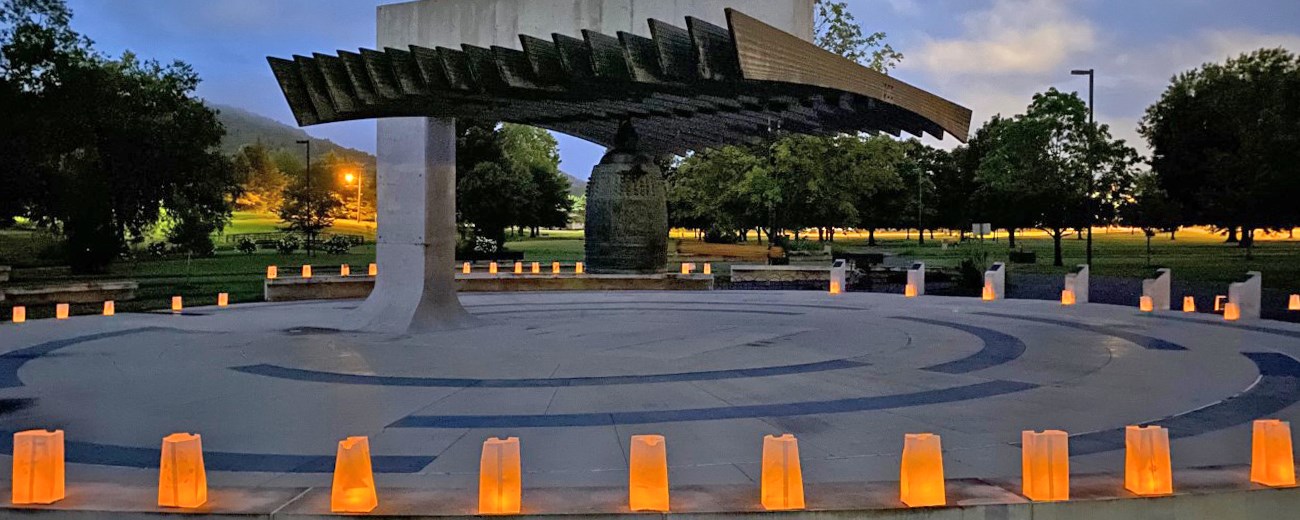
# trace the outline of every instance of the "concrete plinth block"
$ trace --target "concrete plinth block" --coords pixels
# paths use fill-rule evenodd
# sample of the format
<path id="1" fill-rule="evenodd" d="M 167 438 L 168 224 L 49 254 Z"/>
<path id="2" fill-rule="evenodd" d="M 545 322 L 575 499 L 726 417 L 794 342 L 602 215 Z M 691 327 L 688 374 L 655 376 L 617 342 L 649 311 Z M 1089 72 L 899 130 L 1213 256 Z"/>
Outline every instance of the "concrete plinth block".
<path id="1" fill-rule="evenodd" d="M 1089 302 L 1090 275 L 1090 267 L 1086 264 L 1080 264 L 1073 272 L 1066 275 L 1065 280 L 1065 290 L 1072 291 L 1074 296 L 1075 303 L 1082 304 Z"/>
<path id="2" fill-rule="evenodd" d="M 1155 278 L 1143 280 L 1142 286 L 1143 290 L 1142 296 L 1150 298 L 1153 306 L 1153 310 L 1162 311 L 1169 311 L 1171 308 L 1171 270 L 1166 268 L 1157 269 Z"/>
<path id="3" fill-rule="evenodd" d="M 843 260 L 836 260 L 833 264 L 830 273 L 830 283 L 829 292 L 832 294 L 839 294 L 847 290 L 847 262 Z"/>
<path id="4" fill-rule="evenodd" d="M 1254 271 L 1247 273 L 1247 280 L 1231 284 L 1229 288 L 1228 303 L 1235 304 L 1239 315 L 1239 319 L 1256 320 L 1261 319 L 1262 279 L 1262 273 Z"/>

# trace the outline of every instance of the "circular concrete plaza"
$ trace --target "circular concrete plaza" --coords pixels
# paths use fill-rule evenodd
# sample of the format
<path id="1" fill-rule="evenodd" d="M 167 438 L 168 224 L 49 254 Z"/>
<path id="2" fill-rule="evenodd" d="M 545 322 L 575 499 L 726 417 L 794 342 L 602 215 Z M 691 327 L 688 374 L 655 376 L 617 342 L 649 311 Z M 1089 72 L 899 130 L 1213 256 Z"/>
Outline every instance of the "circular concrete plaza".
<path id="1" fill-rule="evenodd" d="M 1073 472 L 1121 473 L 1124 425 L 1153 422 L 1170 428 L 1175 467 L 1249 463 L 1251 421 L 1261 417 L 1300 418 L 1300 326 L 1274 322 L 1230 324 L 1213 315 L 1141 314 L 1134 308 L 1099 305 L 1067 307 L 1044 301 L 1001 301 L 856 293 L 834 296 L 817 292 L 474 293 L 461 299 L 481 323 L 477 328 L 403 337 L 337 331 L 360 302 L 321 302 L 190 309 L 181 315 L 144 314 L 34 321 L 0 327 L 1 452 L 9 454 L 12 432 L 40 427 L 66 430 L 69 481 L 155 484 L 161 437 L 174 432 L 201 432 L 210 482 L 226 486 L 328 486 L 337 441 L 347 436 L 369 435 L 380 487 L 474 489 L 482 441 L 491 436 L 519 436 L 527 488 L 625 485 L 629 437 L 640 433 L 666 435 L 673 485 L 750 483 L 757 480 L 763 435 L 793 432 L 799 439 L 805 479 L 810 482 L 896 481 L 904 433 L 930 432 L 942 435 L 947 477 L 1013 477 L 1019 475 L 1021 430 L 1061 429 L 1070 432 Z"/>

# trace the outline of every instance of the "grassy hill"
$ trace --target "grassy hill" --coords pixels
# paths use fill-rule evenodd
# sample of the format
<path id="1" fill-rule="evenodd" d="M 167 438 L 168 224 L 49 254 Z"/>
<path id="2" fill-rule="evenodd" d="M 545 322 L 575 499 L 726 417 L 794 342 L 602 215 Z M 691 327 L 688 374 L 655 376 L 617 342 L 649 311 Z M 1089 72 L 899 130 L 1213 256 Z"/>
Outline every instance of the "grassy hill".
<path id="1" fill-rule="evenodd" d="M 351 161 L 362 164 L 373 170 L 376 160 L 374 156 L 364 151 L 343 147 L 331 141 L 312 137 L 304 130 L 240 108 L 227 105 L 211 105 L 214 109 L 219 110 L 218 118 L 225 127 L 227 133 L 222 143 L 222 152 L 228 155 L 234 154 L 243 146 L 260 142 L 273 151 L 283 149 L 303 153 L 303 147 L 296 142 L 302 140 L 311 140 L 313 160 L 331 152 L 341 155 Z"/>

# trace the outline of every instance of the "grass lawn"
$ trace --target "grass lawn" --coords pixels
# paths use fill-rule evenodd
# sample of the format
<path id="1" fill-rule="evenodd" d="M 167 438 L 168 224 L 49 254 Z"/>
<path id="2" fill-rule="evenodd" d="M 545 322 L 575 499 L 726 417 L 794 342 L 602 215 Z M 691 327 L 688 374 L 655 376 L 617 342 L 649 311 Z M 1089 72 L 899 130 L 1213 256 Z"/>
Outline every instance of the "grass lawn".
<path id="1" fill-rule="evenodd" d="M 373 243 L 353 249 L 349 254 L 335 256 L 319 252 L 310 259 L 301 251 L 288 256 L 261 250 L 251 256 L 238 253 L 221 237 L 217 237 L 218 251 L 214 258 L 139 258 L 114 264 L 108 274 L 73 277 L 58 261 L 59 240 L 45 233 L 17 230 L 0 231 L 0 264 L 15 265 L 14 283 L 35 284 L 90 280 L 135 280 L 141 285 L 135 301 L 118 303 L 121 312 L 168 308 L 171 296 L 182 295 L 189 306 L 214 304 L 218 292 L 229 292 L 232 303 L 260 301 L 266 265 L 278 265 L 285 274 L 295 273 L 304 262 L 313 264 L 317 274 L 334 274 L 343 263 L 352 265 L 354 272 L 362 272 L 376 255 Z M 1151 266 L 1147 264 L 1145 236 L 1125 230 L 1098 230 L 1095 239 L 1094 275 L 1138 278 L 1149 277 L 1155 266 L 1173 268 L 1176 277 L 1183 281 L 1224 284 L 1241 279 L 1246 271 L 1261 270 L 1268 288 L 1300 293 L 1300 240 L 1292 240 L 1283 234 L 1258 239 L 1254 260 L 1246 261 L 1244 249 L 1224 243 L 1223 237 L 1197 229 L 1182 230 L 1173 242 L 1166 234 L 1153 238 Z M 996 241 L 955 243 L 956 235 L 937 234 L 922 247 L 902 232 L 878 232 L 875 250 L 891 252 L 901 258 L 922 260 L 934 267 L 956 267 L 964 258 L 986 254 L 989 262 L 1006 261 L 1008 250 L 1004 234 Z M 715 272 L 725 273 L 730 263 L 763 263 L 767 248 L 757 243 L 726 245 L 700 243 L 690 232 L 674 231 L 669 241 L 669 252 L 684 258 L 703 258 L 715 261 Z M 580 261 L 583 257 L 583 234 L 581 230 L 546 230 L 538 238 L 523 237 L 509 241 L 507 248 L 525 253 L 526 261 Z M 1052 267 L 1052 241 L 1043 233 L 1030 231 L 1017 238 L 1017 248 L 1038 253 L 1038 263 L 1009 265 L 1010 272 L 1062 275 L 1085 260 L 1085 241 L 1069 238 L 1063 242 L 1065 267 Z M 270 215 L 236 213 L 227 234 L 275 232 L 281 224 Z M 363 235 L 372 242 L 375 235 L 373 224 L 338 220 L 332 232 Z M 865 248 L 866 235 L 850 233 L 837 235 L 836 248 Z M 53 310 L 35 307 L 28 310 L 33 319 L 44 317 Z M 98 304 L 73 309 L 76 314 L 98 313 Z M 8 316 L 8 307 L 0 303 L 0 316 Z M 948 248 L 941 247 L 944 239 L 951 243 Z"/>

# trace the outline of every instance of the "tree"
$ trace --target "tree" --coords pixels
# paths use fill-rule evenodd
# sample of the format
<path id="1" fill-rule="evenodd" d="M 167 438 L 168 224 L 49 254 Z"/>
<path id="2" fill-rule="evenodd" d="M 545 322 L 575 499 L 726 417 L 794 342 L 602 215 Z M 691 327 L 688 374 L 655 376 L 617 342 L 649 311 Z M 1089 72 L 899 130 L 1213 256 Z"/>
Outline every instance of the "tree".
<path id="1" fill-rule="evenodd" d="M 283 201 L 283 193 L 288 184 L 288 177 L 276 163 L 267 147 L 260 143 L 244 146 L 233 158 L 235 173 L 242 187 L 243 194 L 235 204 L 242 209 L 269 212 L 276 212 Z"/>
<path id="2" fill-rule="evenodd" d="M 855 138 L 849 142 L 847 159 L 853 178 L 858 216 L 857 226 L 868 230 L 868 245 L 876 246 L 875 233 L 877 229 L 889 227 L 897 223 L 902 212 L 905 184 L 899 173 L 901 168 L 908 160 L 904 144 L 886 136 L 875 136 L 868 138 Z"/>
<path id="3" fill-rule="evenodd" d="M 1132 194 L 1119 208 L 1119 217 L 1122 224 L 1142 229 L 1146 238 L 1147 265 L 1151 265 L 1151 239 L 1159 232 L 1172 232 L 1177 230 L 1180 217 L 1176 206 L 1161 186 L 1158 177 L 1149 172 L 1136 177 Z"/>
<path id="4" fill-rule="evenodd" d="M 1015 220 L 1044 230 L 1052 237 L 1054 245 L 1054 265 L 1063 266 L 1061 241 L 1068 230 L 1086 226 L 1094 216 L 1094 199 L 1111 199 L 1113 195 L 1097 195 L 1097 189 L 1127 185 L 1132 175 L 1132 167 L 1139 161 L 1137 153 L 1120 140 L 1110 138 L 1108 126 L 1089 124 L 1087 105 L 1075 94 L 1067 94 L 1051 89 L 1045 93 L 1036 94 L 1027 111 L 1002 127 L 992 151 L 980 166 L 980 175 L 998 199 L 1015 208 Z M 1103 174 L 1095 178 L 1094 168 Z"/>
<path id="5" fill-rule="evenodd" d="M 1211 63 L 1176 76 L 1157 103 L 1148 108 L 1138 130 L 1152 146 L 1152 168 L 1173 203 L 1178 206 L 1187 224 L 1201 224 L 1229 230 L 1241 229 L 1241 241 L 1250 259 L 1255 229 L 1291 228 L 1300 223 L 1300 210 L 1294 202 L 1300 195 L 1300 58 L 1284 49 L 1263 49 L 1231 59 L 1222 64 Z"/>
<path id="6" fill-rule="evenodd" d="M 529 228 L 533 237 L 538 236 L 541 227 L 560 228 L 568 225 L 573 202 L 569 198 L 570 180 L 559 169 L 558 143 L 550 133 L 541 129 L 524 125 L 504 124 L 497 133 L 503 155 L 510 162 L 510 167 L 527 171 L 531 180 L 530 196 L 517 221 L 511 224 Z"/>
<path id="7" fill-rule="evenodd" d="M 191 229 L 220 229 L 229 217 L 230 207 L 239 191 L 230 162 L 216 151 L 224 132 L 213 111 L 192 96 L 200 80 L 188 65 L 178 62 L 167 65 L 139 60 L 129 52 L 114 61 L 95 53 L 87 40 L 68 28 L 72 15 L 62 0 L 4 0 L 0 5 L 0 114 L 0 152 L 8 161 L 0 180 L 6 186 L 0 218 L 23 216 L 64 235 L 71 265 L 76 272 L 100 271 L 125 250 L 129 242 L 141 240 L 167 210 Z"/>
<path id="8" fill-rule="evenodd" d="M 895 50 L 886 41 L 887 35 L 883 32 L 876 32 L 866 36 L 845 2 L 830 0 L 816 0 L 815 43 L 822 48 L 885 74 L 903 60 L 904 56 Z"/>
<path id="9" fill-rule="evenodd" d="M 299 177 L 289 184 L 283 194 L 283 202 L 278 211 L 279 218 L 286 224 L 283 230 L 303 234 L 308 243 L 314 243 L 320 232 L 331 227 L 344 205 L 335 192 L 325 169 L 313 167 L 311 171 L 311 183 L 305 174 Z"/>

